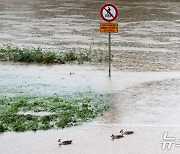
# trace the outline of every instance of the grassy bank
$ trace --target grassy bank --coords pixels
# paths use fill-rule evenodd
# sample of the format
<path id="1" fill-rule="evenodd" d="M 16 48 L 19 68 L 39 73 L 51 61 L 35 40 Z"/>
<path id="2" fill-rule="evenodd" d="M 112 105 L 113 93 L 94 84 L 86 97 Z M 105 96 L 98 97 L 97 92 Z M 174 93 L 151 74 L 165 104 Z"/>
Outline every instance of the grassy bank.
<path id="1" fill-rule="evenodd" d="M 72 62 L 76 61 L 79 63 L 95 61 L 100 62 L 107 60 L 107 56 L 106 52 L 99 49 L 97 50 L 92 50 L 92 48 L 86 49 L 73 49 L 68 51 L 62 52 L 44 51 L 40 48 L 20 48 L 11 44 L 5 44 L 0 50 L 0 60 L 4 61 L 23 62 L 33 63 L 50 64 L 58 63 L 59 64 L 64 64 L 67 62 Z"/>
<path id="2" fill-rule="evenodd" d="M 94 118 L 98 116 L 102 115 L 103 112 L 107 110 L 108 106 L 105 104 L 105 100 L 107 100 L 107 97 L 101 95 L 91 94 L 91 96 L 82 94 L 77 97 L 73 98 L 68 97 L 62 97 L 55 95 L 52 97 L 32 97 L 28 96 L 14 97 L 6 98 L 8 97 L 0 97 L 0 132 L 9 131 L 21 131 L 34 130 L 32 131 L 41 130 L 45 130 L 53 128 L 61 128 L 73 126 L 81 124 L 82 122 L 89 121 Z"/>

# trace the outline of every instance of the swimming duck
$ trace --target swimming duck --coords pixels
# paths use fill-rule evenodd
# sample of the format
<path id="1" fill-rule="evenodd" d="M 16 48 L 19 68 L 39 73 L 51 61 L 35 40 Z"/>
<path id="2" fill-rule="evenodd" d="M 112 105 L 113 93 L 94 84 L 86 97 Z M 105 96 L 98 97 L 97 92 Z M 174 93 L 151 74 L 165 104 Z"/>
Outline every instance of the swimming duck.
<path id="1" fill-rule="evenodd" d="M 112 139 L 119 139 L 125 136 L 121 135 L 115 135 L 113 134 L 111 135 Z"/>
<path id="2" fill-rule="evenodd" d="M 134 131 L 127 131 L 121 130 L 120 133 L 124 135 L 129 135 L 134 133 Z"/>
<path id="3" fill-rule="evenodd" d="M 61 145 L 67 145 L 72 143 L 72 140 L 61 141 L 61 139 L 58 140 L 60 146 Z"/>

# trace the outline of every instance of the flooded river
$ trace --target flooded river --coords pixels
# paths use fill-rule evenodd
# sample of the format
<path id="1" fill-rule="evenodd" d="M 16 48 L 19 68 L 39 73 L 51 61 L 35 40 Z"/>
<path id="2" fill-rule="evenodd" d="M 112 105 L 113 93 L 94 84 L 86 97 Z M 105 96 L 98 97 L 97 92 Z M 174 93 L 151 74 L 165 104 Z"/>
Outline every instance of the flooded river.
<path id="1" fill-rule="evenodd" d="M 129 72 L 113 71 L 113 75 L 111 79 L 109 79 L 106 69 L 89 66 L 67 65 L 62 66 L 60 65 L 49 66 L 37 65 L 29 65 L 0 63 L 0 89 L 1 95 L 20 95 L 23 93 L 30 95 L 47 96 L 55 93 L 60 94 L 72 94 L 77 92 L 92 91 L 104 93 L 115 93 L 116 97 L 110 101 L 110 110 L 102 117 L 100 117 L 91 122 L 83 124 L 82 126 L 73 127 L 64 129 L 43 131 L 38 131 L 35 133 L 31 131 L 20 133 L 8 132 L 0 134 L 0 145 L 1 153 L 6 154 L 16 154 L 20 153 L 25 154 L 42 154 L 40 153 L 48 154 L 53 153 L 74 154 L 85 153 L 89 154 L 94 153 L 113 153 L 118 154 L 122 150 L 124 154 L 129 153 L 145 153 L 147 149 L 149 153 L 154 152 L 154 147 L 157 153 L 162 153 L 160 142 L 165 131 L 169 131 L 169 133 L 179 138 L 179 109 L 180 89 L 179 85 L 180 81 L 180 73 L 174 72 Z M 112 141 L 110 136 L 114 133 L 118 134 L 121 129 L 135 130 L 135 134 L 131 136 L 126 136 L 123 140 Z M 60 137 L 62 140 L 69 139 L 73 139 L 73 144 L 68 146 L 59 146 L 57 141 Z M 179 152 L 178 148 L 173 147 L 171 152 Z M 131 145 L 131 148 L 124 148 Z M 148 146 L 153 146 L 153 148 L 149 148 Z M 69 74 L 73 71 L 73 75 Z"/>
<path id="2" fill-rule="evenodd" d="M 119 16 L 117 20 L 119 24 L 119 33 L 112 35 L 113 67 L 112 78 L 109 79 L 106 65 L 91 66 L 83 65 L 35 65 L 17 64 L 0 62 L 0 95 L 17 95 L 21 93 L 44 95 L 57 93 L 64 94 L 71 94 L 75 92 L 92 91 L 103 93 L 115 93 L 116 97 L 112 99 L 109 111 L 102 117 L 96 119 L 92 122 L 86 123 L 80 126 L 57 130 L 39 131 L 35 133 L 30 131 L 23 133 L 8 132 L 0 134 L 0 153 L 5 154 L 71 154 L 116 154 L 163 153 L 180 153 L 180 148 L 173 143 L 171 150 L 161 150 L 163 133 L 168 131 L 168 137 L 175 137 L 177 145 L 180 138 L 179 110 L 180 111 L 179 101 L 180 99 L 180 65 L 179 61 L 180 57 L 180 4 L 179 0 L 128 0 L 116 1 L 110 1 L 119 8 Z M 83 0 L 0 0 L 0 44 L 12 43 L 19 46 L 29 46 L 40 47 L 46 50 L 60 51 L 75 48 L 93 48 L 95 49 L 100 48 L 107 49 L 107 34 L 99 33 L 99 23 L 102 22 L 99 13 L 101 6 L 107 2 L 94 0 L 89 1 Z M 110 136 L 113 134 L 118 134 L 121 129 L 135 130 L 135 134 L 131 136 L 126 136 L 121 140 L 112 141 Z M 66 146 L 59 146 L 57 141 L 60 137 L 62 140 L 73 139 L 73 144 Z"/>
<path id="3" fill-rule="evenodd" d="M 0 44 L 10 42 L 16 45 L 23 45 L 27 46 L 31 45 L 36 47 L 39 46 L 43 48 L 60 50 L 68 48 L 88 48 L 91 46 L 98 46 L 104 42 L 107 42 L 107 34 L 99 33 L 99 23 L 103 22 L 100 16 L 100 9 L 105 2 L 106 1 L 101 1 L 93 0 L 89 1 L 85 0 L 40 0 L 29 0 L 31 1 L 23 0 L 0 0 Z M 175 52 L 179 49 L 180 21 L 180 8 L 179 0 L 162 0 L 164 1 L 156 0 L 152 0 L 148 1 L 144 0 L 124 0 L 120 1 L 110 1 L 117 6 L 119 12 L 119 16 L 117 20 L 119 24 L 119 33 L 112 35 L 113 50 L 120 51 L 142 51 Z"/>
<path id="4" fill-rule="evenodd" d="M 12 43 L 19 46 L 26 46 L 40 47 L 46 50 L 51 50 L 59 52 L 65 51 L 72 48 L 77 49 L 85 48 L 88 49 L 99 49 L 107 50 L 108 35 L 99 32 L 99 23 L 104 21 L 100 17 L 100 9 L 105 2 L 94 0 L 89 1 L 85 0 L 42 0 L 24 0 L 0 0 L 0 44 Z M 114 57 L 113 62 L 114 67 L 116 67 L 121 70 L 127 69 L 132 71 L 135 70 L 158 70 L 166 68 L 170 69 L 175 66 L 179 69 L 180 65 L 178 61 L 180 57 L 179 53 L 180 43 L 180 5 L 179 0 L 165 0 L 161 1 L 152 0 L 148 1 L 144 0 L 124 0 L 122 1 L 111 1 L 117 6 L 119 11 L 119 15 L 116 21 L 119 25 L 119 32 L 112 35 L 112 48 Z"/>

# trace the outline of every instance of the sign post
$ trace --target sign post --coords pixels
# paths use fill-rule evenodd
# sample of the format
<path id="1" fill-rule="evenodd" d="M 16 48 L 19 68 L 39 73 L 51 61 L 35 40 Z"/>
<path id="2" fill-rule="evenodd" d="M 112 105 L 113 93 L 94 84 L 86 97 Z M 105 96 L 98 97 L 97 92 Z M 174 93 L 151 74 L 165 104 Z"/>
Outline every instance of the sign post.
<path id="1" fill-rule="evenodd" d="M 118 24 L 116 23 L 110 23 L 115 20 L 116 20 L 116 19 L 118 15 L 118 11 L 115 5 L 111 4 L 107 4 L 103 5 L 100 11 L 101 18 L 107 22 L 109 23 L 100 23 L 100 32 L 109 33 L 109 37 L 108 41 L 109 47 L 109 77 L 111 77 L 111 33 L 117 33 L 118 31 Z"/>
<path id="2" fill-rule="evenodd" d="M 109 31 L 109 77 L 111 77 L 111 33 Z"/>

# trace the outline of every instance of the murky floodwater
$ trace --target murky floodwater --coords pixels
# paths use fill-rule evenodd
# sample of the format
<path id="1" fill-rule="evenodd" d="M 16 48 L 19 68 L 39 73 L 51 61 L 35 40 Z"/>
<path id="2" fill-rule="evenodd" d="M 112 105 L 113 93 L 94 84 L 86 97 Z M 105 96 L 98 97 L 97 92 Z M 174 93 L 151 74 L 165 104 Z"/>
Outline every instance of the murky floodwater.
<path id="1" fill-rule="evenodd" d="M 88 48 L 95 49 L 99 48 L 107 49 L 107 45 L 108 35 L 99 32 L 99 23 L 102 22 L 99 13 L 101 6 L 107 2 L 94 0 L 89 1 L 83 0 L 71 0 L 73 1 L 65 0 L 18 0 L 0 0 L 0 44 L 11 42 L 16 45 L 23 46 L 28 46 L 41 47 L 46 50 L 52 50 L 60 52 L 69 48 Z M 171 68 L 176 65 L 179 71 L 180 64 L 176 62 L 179 60 L 180 37 L 180 5 L 179 0 L 165 0 L 161 1 L 152 0 L 148 1 L 144 0 L 136 1 L 137 0 L 130 1 L 125 0 L 121 1 L 111 1 L 119 8 L 119 16 L 117 20 L 119 24 L 119 33 L 112 35 L 112 48 L 114 56 L 114 66 L 119 69 L 138 70 L 155 70 L 166 67 Z M 143 56 L 143 60 L 138 56 L 139 55 Z M 162 55 L 162 53 L 168 53 L 168 55 Z M 148 67 L 140 65 L 148 65 Z"/>
<path id="2" fill-rule="evenodd" d="M 117 93 L 116 97 L 111 102 L 110 110 L 104 116 L 84 125 L 61 130 L 55 130 L 19 133 L 9 132 L 0 134 L 0 153 L 5 154 L 42 154 L 54 154 L 58 153 L 73 154 L 109 153 L 116 154 L 122 153 L 126 154 L 133 153 L 164 153 L 168 152 L 161 150 L 161 141 L 164 132 L 169 132 L 169 136 L 180 139 L 179 122 L 179 105 L 180 89 L 179 85 L 180 73 L 179 53 L 180 43 L 180 4 L 179 0 L 166 0 L 162 1 L 150 0 L 125 0 L 121 1 L 111 1 L 119 8 L 119 33 L 112 35 L 112 47 L 114 55 L 113 60 L 113 76 L 109 80 L 106 66 L 101 68 L 96 66 L 56 65 L 51 66 L 39 65 L 14 64 L 0 63 L 0 95 L 20 95 L 26 93 L 31 95 L 35 95 L 71 94 L 76 92 L 89 91 L 94 91 L 104 93 Z M 12 42 L 16 45 L 23 46 L 40 46 L 44 49 L 51 49 L 57 51 L 61 51 L 70 48 L 106 48 L 107 39 L 107 35 L 99 32 L 99 22 L 101 22 L 99 11 L 105 1 L 67 0 L 0 0 L 0 44 Z M 112 133 L 117 134 L 120 129 L 130 129 L 135 131 L 134 135 L 125 137 L 121 140 L 116 141 L 112 141 L 110 137 Z M 59 138 L 74 140 L 72 145 L 59 147 L 57 142 Z M 168 153 L 179 153 L 180 149 L 174 145 Z M 162 72 L 149 72 L 150 70 Z M 116 71 L 123 70 L 123 72 Z"/>
<path id="3" fill-rule="evenodd" d="M 150 146 L 156 148 L 157 154 L 162 152 L 160 142 L 165 131 L 173 132 L 172 135 L 179 137 L 179 105 L 180 89 L 179 85 L 180 73 L 176 72 L 121 72 L 113 71 L 113 75 L 111 79 L 108 78 L 108 73 L 106 69 L 86 66 L 58 65 L 51 66 L 39 65 L 31 65 L 13 64 L 1 63 L 0 68 L 0 87 L 1 95 L 9 94 L 10 95 L 20 95 L 25 93 L 31 95 L 51 95 L 55 93 L 60 94 L 72 94 L 76 92 L 88 91 L 90 90 L 105 93 L 116 93 L 116 97 L 111 100 L 110 110 L 102 117 L 98 118 L 92 122 L 87 123 L 81 126 L 68 128 L 61 130 L 38 131 L 35 133 L 31 131 L 30 132 L 20 133 L 8 132 L 0 134 L 0 143 L 1 153 L 6 154 L 18 154 L 16 153 L 30 154 L 34 153 L 36 154 L 63 153 L 67 154 L 92 153 L 131 153 L 145 153 L 148 148 L 149 154 L 155 150 L 147 147 Z M 118 134 L 120 129 L 130 129 L 135 131 L 134 135 L 126 137 L 124 139 L 116 141 L 112 141 L 110 137 L 112 133 Z M 59 147 L 57 140 L 60 138 L 65 139 L 73 139 L 73 145 Z M 179 149 L 175 148 L 171 152 L 178 152 Z M 129 148 L 123 148 L 127 146 L 132 146 Z M 73 71 L 73 75 L 69 74 Z M 117 150 L 118 147 L 122 150 Z"/>

